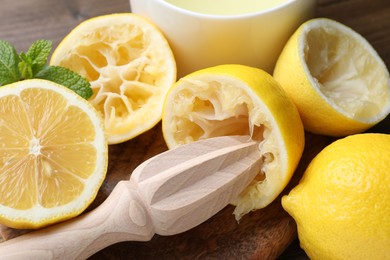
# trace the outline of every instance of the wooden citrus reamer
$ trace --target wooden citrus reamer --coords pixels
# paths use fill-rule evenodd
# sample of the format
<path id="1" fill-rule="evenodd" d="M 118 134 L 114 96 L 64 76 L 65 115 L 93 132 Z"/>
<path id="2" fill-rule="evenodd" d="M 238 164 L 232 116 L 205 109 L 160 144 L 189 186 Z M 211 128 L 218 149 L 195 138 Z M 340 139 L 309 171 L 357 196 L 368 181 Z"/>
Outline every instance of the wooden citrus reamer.
<path id="1" fill-rule="evenodd" d="M 144 162 L 134 170 L 129 180 L 119 182 L 104 203 L 94 210 L 69 221 L 59 224 L 15 238 L 0 244 L 0 259 L 84 259 L 98 251 L 112 244 L 123 241 L 149 241 L 155 233 L 162 235 L 172 235 L 186 231 L 200 224 L 222 209 L 240 193 L 253 179 L 260 171 L 262 160 L 257 143 L 248 136 L 236 136 L 232 137 L 218 137 L 192 143 L 160 154 Z"/>

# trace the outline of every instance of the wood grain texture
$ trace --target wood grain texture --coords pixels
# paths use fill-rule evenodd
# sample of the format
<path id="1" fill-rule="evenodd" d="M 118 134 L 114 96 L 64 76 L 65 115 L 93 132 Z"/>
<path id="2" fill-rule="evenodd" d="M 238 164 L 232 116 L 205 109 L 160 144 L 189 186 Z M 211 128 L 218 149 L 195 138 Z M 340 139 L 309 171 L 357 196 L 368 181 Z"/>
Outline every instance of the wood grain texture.
<path id="1" fill-rule="evenodd" d="M 225 208 L 219 213 L 198 227 L 179 235 L 166 237 L 162 236 L 156 236 L 149 242 L 123 242 L 111 246 L 90 257 L 90 259 L 233 259 L 308 259 L 299 246 L 299 242 L 296 238 L 296 229 L 294 221 L 280 206 L 280 197 L 265 209 L 250 213 L 237 224 L 232 215 L 233 207 L 229 206 Z M 53 40 L 54 46 L 75 26 L 81 21 L 94 16 L 104 14 L 129 11 L 129 2 L 125 0 L 32 0 L 26 1 L 0 0 L 0 39 L 6 40 L 15 45 L 18 51 L 25 50 L 35 40 L 43 38 Z M 349 26 L 361 34 L 372 44 L 389 69 L 390 65 L 390 0 L 318 0 L 316 12 L 316 17 L 327 17 L 341 22 Z M 127 142 L 109 147 L 110 160 L 107 178 L 100 190 L 98 196 L 89 210 L 101 204 L 107 197 L 118 182 L 129 178 L 132 171 L 145 160 L 167 149 L 161 134 L 161 125 L 158 125 L 144 134 Z M 293 179 L 284 192 L 287 193 L 298 181 L 308 163 L 321 148 L 335 139 L 307 134 L 307 141 L 303 158 Z M 369 131 L 376 132 L 390 133 L 390 116 Z"/>

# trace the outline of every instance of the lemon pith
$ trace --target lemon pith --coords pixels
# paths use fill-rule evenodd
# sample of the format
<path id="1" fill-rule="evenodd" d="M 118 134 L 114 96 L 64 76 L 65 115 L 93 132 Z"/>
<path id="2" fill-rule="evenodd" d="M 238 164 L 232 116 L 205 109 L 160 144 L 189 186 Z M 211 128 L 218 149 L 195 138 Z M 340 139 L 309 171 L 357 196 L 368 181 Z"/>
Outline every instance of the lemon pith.
<path id="1" fill-rule="evenodd" d="M 162 123 L 163 134 L 168 147 L 172 148 L 182 144 L 206 138 L 225 135 L 243 135 L 250 134 L 252 138 L 258 141 L 264 162 L 257 178 L 242 194 L 237 201 L 233 202 L 236 206 L 235 213 L 237 219 L 252 210 L 261 208 L 266 206 L 276 198 L 290 179 L 303 151 L 304 141 L 303 127 L 297 110 L 277 83 L 271 76 L 262 70 L 240 65 L 221 65 L 192 73 L 181 79 L 170 89 L 164 104 Z"/>
<path id="2" fill-rule="evenodd" d="M 126 141 L 150 129 L 160 121 L 163 101 L 168 89 L 176 80 L 176 65 L 171 49 L 163 35 L 153 24 L 141 17 L 130 13 L 124 13 L 98 16 L 81 23 L 68 34 L 54 51 L 50 63 L 68 68 L 84 76 L 91 84 L 94 94 L 89 100 L 103 116 L 108 139 L 111 144 Z"/>
<path id="3" fill-rule="evenodd" d="M 51 82 L 43 80 L 28 80 L 1 87 L 0 92 L 0 129 L 1 133 L 0 144 L 0 222 L 10 227 L 21 228 L 37 228 L 70 218 L 81 213 L 94 199 L 105 176 L 107 165 L 107 144 L 102 126 L 101 119 L 89 103 L 70 90 Z"/>

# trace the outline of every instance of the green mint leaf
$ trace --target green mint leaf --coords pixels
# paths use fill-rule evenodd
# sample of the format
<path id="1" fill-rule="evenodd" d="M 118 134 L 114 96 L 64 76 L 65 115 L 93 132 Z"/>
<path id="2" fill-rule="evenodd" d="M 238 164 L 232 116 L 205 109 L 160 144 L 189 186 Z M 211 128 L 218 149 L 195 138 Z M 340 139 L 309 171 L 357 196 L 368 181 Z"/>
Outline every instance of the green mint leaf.
<path id="1" fill-rule="evenodd" d="M 24 53 L 22 51 L 19 55 L 20 60 L 21 60 L 18 65 L 18 68 L 20 73 L 21 79 L 30 79 L 33 77 L 32 62 L 31 58 Z"/>
<path id="2" fill-rule="evenodd" d="M 46 64 L 52 48 L 52 42 L 47 40 L 38 40 L 33 43 L 26 53 L 22 52 L 18 55 L 14 47 L 8 42 L 0 40 L 0 86 L 12 83 L 20 80 L 36 78 L 45 79 L 59 84 L 69 88 L 85 99 L 88 99 L 92 96 L 93 92 L 88 81 L 80 75 L 66 68 L 57 66 L 47 66 Z"/>
<path id="3" fill-rule="evenodd" d="M 89 99 L 93 93 L 89 82 L 84 78 L 78 74 L 64 67 L 54 66 L 46 66 L 34 76 L 37 78 L 44 79 L 52 81 L 64 86 L 65 86 L 74 91 L 79 95 L 85 99 Z"/>
<path id="4" fill-rule="evenodd" d="M 6 41 L 0 40 L 0 86 L 12 83 L 17 81 L 21 78 L 20 77 L 18 66 L 19 62 L 19 56 L 18 56 L 14 47 Z"/>
<path id="5" fill-rule="evenodd" d="M 26 54 L 31 60 L 32 61 L 31 65 L 33 74 L 35 75 L 37 73 L 45 66 L 48 58 L 50 54 L 52 47 L 52 42 L 48 40 L 36 40 L 31 46 L 28 50 Z"/>

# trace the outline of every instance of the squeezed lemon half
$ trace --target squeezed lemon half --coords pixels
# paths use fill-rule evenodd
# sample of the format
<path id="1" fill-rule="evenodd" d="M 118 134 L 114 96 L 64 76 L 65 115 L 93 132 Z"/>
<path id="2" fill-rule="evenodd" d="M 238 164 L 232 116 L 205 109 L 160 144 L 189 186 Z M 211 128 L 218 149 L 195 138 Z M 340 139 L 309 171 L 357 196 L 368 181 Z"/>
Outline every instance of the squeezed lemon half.
<path id="1" fill-rule="evenodd" d="M 245 214 L 253 210 L 265 207 L 277 197 L 289 181 L 298 163 L 304 149 L 304 130 L 297 109 L 276 81 L 268 74 L 260 69 L 239 65 L 221 65 L 192 73 L 181 79 L 170 89 L 164 104 L 162 120 L 162 131 L 168 147 L 172 148 L 201 139 L 226 135 L 250 135 L 259 142 L 259 148 L 262 154 L 263 163 L 258 176 L 240 196 L 234 203 L 236 207 L 234 214 L 238 220 Z"/>
<path id="2" fill-rule="evenodd" d="M 91 84 L 94 94 L 89 100 L 98 111 L 102 114 L 109 144 L 121 143 L 141 134 L 153 127 L 161 120 L 161 114 L 164 98 L 169 88 L 176 80 L 176 64 L 170 47 L 167 41 L 158 28 L 142 17 L 129 13 L 122 13 L 95 17 L 81 23 L 65 37 L 53 53 L 50 64 L 66 67 L 85 77 Z"/>
<path id="3" fill-rule="evenodd" d="M 390 77 L 386 66 L 369 42 L 350 28 L 336 21 L 324 18 L 316 18 L 303 23 L 288 41 L 277 62 L 273 75 L 297 106 L 306 130 L 319 134 L 335 136 L 342 136 L 359 133 L 366 130 L 385 118 L 390 112 Z"/>

